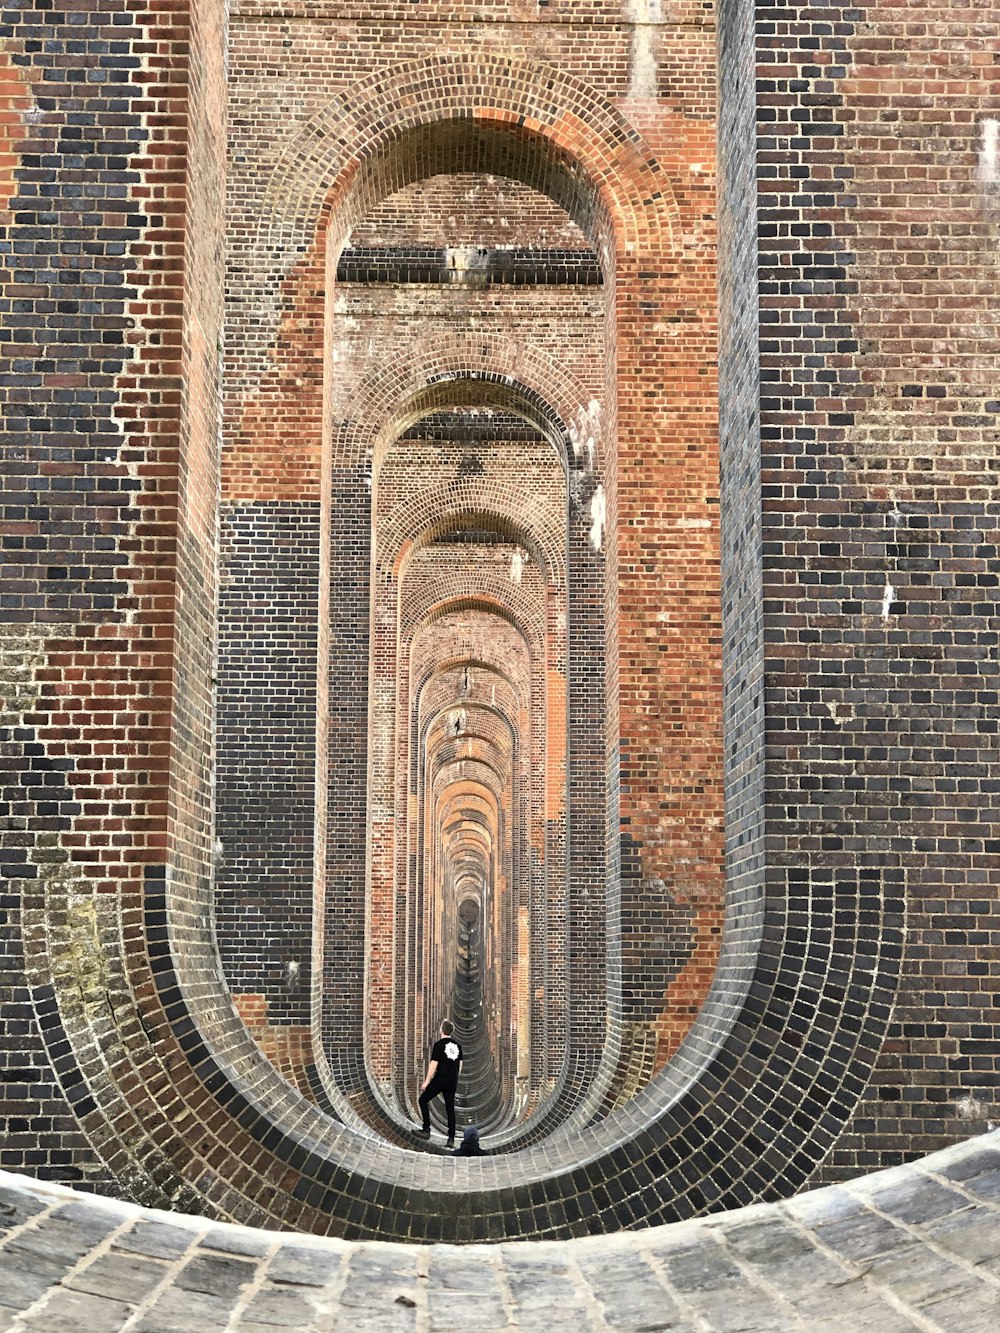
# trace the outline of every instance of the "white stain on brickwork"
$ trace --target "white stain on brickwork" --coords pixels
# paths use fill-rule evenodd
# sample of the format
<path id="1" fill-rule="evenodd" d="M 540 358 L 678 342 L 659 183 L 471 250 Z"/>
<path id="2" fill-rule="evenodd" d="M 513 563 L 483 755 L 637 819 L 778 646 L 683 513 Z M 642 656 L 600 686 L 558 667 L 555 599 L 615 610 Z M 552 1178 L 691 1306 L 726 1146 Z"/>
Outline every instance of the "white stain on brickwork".
<path id="1" fill-rule="evenodd" d="M 634 25 L 631 38 L 629 96 L 633 98 L 655 98 L 657 94 L 657 60 L 655 48 L 658 27 L 663 21 L 662 0 L 629 0 L 626 10 L 627 15 Z"/>
<path id="2" fill-rule="evenodd" d="M 594 550 L 598 551 L 602 550 L 606 518 L 606 500 L 603 485 L 598 485 L 592 497 L 590 505 L 590 512 L 592 523 L 589 536 L 590 542 Z"/>
<path id="3" fill-rule="evenodd" d="M 587 470 L 591 472 L 595 471 L 598 463 L 598 450 L 597 441 L 600 437 L 601 425 L 601 406 L 598 400 L 592 398 L 586 406 L 578 408 L 576 420 L 568 424 L 568 433 L 576 460 L 583 463 Z"/>
<path id="4" fill-rule="evenodd" d="M 994 191 L 1000 184 L 1000 119 L 987 117 L 982 122 L 977 176 L 980 182 L 987 190 Z"/>
<path id="5" fill-rule="evenodd" d="M 838 726 L 842 726 L 846 723 L 852 721 L 854 717 L 853 711 L 850 708 L 836 702 L 827 702 L 826 706 L 830 717 L 833 723 Z"/>
<path id="6" fill-rule="evenodd" d="M 991 1107 L 984 1102 L 974 1097 L 970 1093 L 952 1103 L 960 1120 L 980 1120 L 985 1119 Z"/>
<path id="7" fill-rule="evenodd" d="M 889 616 L 891 607 L 896 600 L 895 590 L 891 584 L 887 579 L 883 594 L 881 610 L 882 618 L 886 621 Z"/>
<path id="8" fill-rule="evenodd" d="M 522 578 L 524 559 L 523 554 L 519 548 L 514 550 L 511 558 L 510 577 L 512 583 L 516 585 L 520 585 Z"/>

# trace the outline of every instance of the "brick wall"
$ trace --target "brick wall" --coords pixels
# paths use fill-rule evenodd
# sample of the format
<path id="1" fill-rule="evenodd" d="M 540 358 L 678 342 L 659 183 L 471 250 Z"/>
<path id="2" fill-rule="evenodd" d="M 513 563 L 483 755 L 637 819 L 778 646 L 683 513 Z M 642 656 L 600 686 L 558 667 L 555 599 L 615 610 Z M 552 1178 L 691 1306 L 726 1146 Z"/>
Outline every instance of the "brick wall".
<path id="1" fill-rule="evenodd" d="M 6 11 L 0 192 L 4 238 L 3 850 L 0 1037 L 2 1164 L 242 1221 L 345 1234 L 467 1239 L 612 1230 L 774 1196 L 938 1147 L 995 1119 L 996 675 L 996 23 L 986 11 L 954 5 L 720 7 L 719 193 L 715 187 L 715 28 L 701 3 L 643 23 L 613 4 L 464 16 L 443 7 L 237 6 L 224 80 L 222 12 L 210 1 L 128 12 L 110 0 L 87 13 Z M 482 1026 L 470 1028 L 495 1129 L 490 1182 L 403 1149 L 415 1075 L 475 924 Z M 722 899 L 722 784 L 726 783 L 728 878 Z M 373 1157 L 363 1123 L 387 1140 Z"/>
<path id="2" fill-rule="evenodd" d="M 221 297 L 220 233 L 225 124 L 221 16 L 212 4 L 157 12 L 100 5 L 87 15 L 28 5 L 3 15 L 13 76 L 3 89 L 14 165 L 8 178 L 4 331 L 5 503 L 5 752 L 14 769 L 5 807 L 5 844 L 15 850 L 4 901 L 4 936 L 15 967 L 0 1029 L 5 1098 L 4 1164 L 127 1192 L 146 1175 L 151 1154 L 116 1154 L 114 1142 L 138 1111 L 118 1108 L 116 1132 L 102 1120 L 125 1064 L 153 1076 L 123 957 L 145 966 L 144 879 L 160 879 L 169 854 L 179 882 L 205 876 L 209 838 L 215 448 Z M 187 72 L 177 60 L 194 33 L 202 40 Z M 198 158 L 197 180 L 186 193 L 188 146 Z M 193 287 L 182 302 L 185 271 Z"/>

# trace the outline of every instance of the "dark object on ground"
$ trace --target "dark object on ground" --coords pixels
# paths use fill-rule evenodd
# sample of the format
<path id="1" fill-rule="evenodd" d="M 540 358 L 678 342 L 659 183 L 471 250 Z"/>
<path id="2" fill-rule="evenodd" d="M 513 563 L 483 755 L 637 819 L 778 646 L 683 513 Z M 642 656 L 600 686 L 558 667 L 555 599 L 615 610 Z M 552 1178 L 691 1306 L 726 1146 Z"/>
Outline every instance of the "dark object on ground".
<path id="1" fill-rule="evenodd" d="M 454 1155 L 469 1156 L 487 1155 L 479 1143 L 479 1129 L 475 1126 L 469 1126 L 464 1130 L 462 1142 Z"/>

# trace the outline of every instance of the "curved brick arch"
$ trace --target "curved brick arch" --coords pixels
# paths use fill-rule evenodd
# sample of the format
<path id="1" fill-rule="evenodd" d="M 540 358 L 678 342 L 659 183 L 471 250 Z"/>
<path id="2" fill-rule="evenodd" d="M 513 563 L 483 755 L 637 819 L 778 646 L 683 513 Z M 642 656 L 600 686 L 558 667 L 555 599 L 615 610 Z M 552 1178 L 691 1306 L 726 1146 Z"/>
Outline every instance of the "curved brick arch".
<path id="1" fill-rule="evenodd" d="M 446 54 L 402 64 L 353 85 L 308 119 L 279 149 L 266 189 L 271 213 L 261 226 L 261 245 L 273 250 L 288 244 L 289 232 L 301 247 L 314 228 L 324 205 L 333 208 L 348 228 L 365 212 L 378 188 L 372 181 L 388 152 L 408 134 L 457 122 L 463 127 L 539 141 L 535 153 L 548 153 L 571 216 L 592 236 L 602 228 L 597 210 L 605 209 L 624 250 L 646 252 L 672 243 L 678 228 L 678 215 L 669 178 L 637 131 L 609 101 L 572 74 L 552 66 L 490 53 L 473 55 Z M 384 175 L 396 190 L 416 178 L 395 162 L 395 173 Z M 431 141 L 425 140 L 423 152 L 412 169 L 426 175 Z"/>
<path id="2" fill-rule="evenodd" d="M 488 801 L 483 793 L 486 789 L 473 784 L 468 784 L 468 790 L 464 790 L 461 782 L 456 782 L 454 791 L 450 796 L 442 798 L 442 817 L 447 820 L 455 808 L 464 804 L 477 810 L 476 822 L 492 836 L 490 817 L 496 813 L 496 802 L 492 799 Z"/>
<path id="3" fill-rule="evenodd" d="M 484 526 L 513 545 L 520 545 L 530 552 L 547 578 L 544 584 L 558 593 L 566 585 L 565 529 L 555 531 L 544 513 L 537 517 L 529 512 L 523 494 L 514 489 L 503 494 L 493 481 L 479 482 L 478 478 L 469 478 L 459 487 L 445 485 L 422 492 L 418 505 L 404 502 L 380 519 L 376 531 L 376 570 L 380 576 L 392 570 L 400 580 L 404 577 L 409 557 L 447 534 L 469 528 Z"/>
<path id="4" fill-rule="evenodd" d="M 488 330 L 479 332 L 474 339 L 450 331 L 436 338 L 432 348 L 422 347 L 385 362 L 349 390 L 342 403 L 333 387 L 334 428 L 331 449 L 333 466 L 348 468 L 389 447 L 392 440 L 428 413 L 445 407 L 473 405 L 502 408 L 522 415 L 546 434 L 567 467 L 578 466 L 581 452 L 585 459 L 592 453 L 574 439 L 584 429 L 593 440 L 592 470 L 599 471 L 606 447 L 602 432 L 594 428 L 595 417 L 604 418 L 591 393 L 571 371 L 536 346 Z"/>
<path id="5" fill-rule="evenodd" d="M 464 658 L 456 666 L 436 666 L 424 672 L 414 690 L 414 694 L 418 701 L 420 716 L 431 715 L 454 705 L 451 692 L 447 687 L 446 677 L 456 675 L 470 663 Z M 522 699 L 513 680 L 497 666 L 488 665 L 481 660 L 473 665 L 481 675 L 490 679 L 493 689 L 499 683 L 504 691 L 505 703 L 503 707 L 493 699 L 488 705 L 480 695 L 484 687 L 482 680 L 472 683 L 468 697 L 482 707 L 490 707 L 507 718 L 522 708 Z"/>
<path id="6" fill-rule="evenodd" d="M 399 1171 L 373 1166 L 368 1146 L 345 1143 L 317 1113 L 282 1088 L 225 1015 L 225 996 L 213 976 L 203 905 L 195 896 L 179 899 L 180 947 L 172 956 L 162 919 L 177 847 L 162 859 L 151 850 L 143 892 L 130 879 L 121 917 L 101 914 L 95 927 L 65 883 L 40 885 L 29 901 L 29 920 L 50 919 L 52 959 L 58 959 L 60 1009 L 86 1073 L 66 1072 L 66 1088 L 85 1089 L 98 1067 L 108 1070 L 100 1112 L 82 1097 L 78 1109 L 88 1129 L 113 1141 L 116 1168 L 125 1181 L 143 1173 L 164 1203 L 177 1185 L 200 1206 L 233 1215 L 322 1229 L 349 1217 L 342 1200 L 363 1211 L 362 1226 L 389 1234 L 404 1190 L 409 1221 L 433 1222 L 452 1198 L 462 1200 L 485 1179 L 461 1163 L 408 1163 Z M 656 1209 L 686 1211 L 792 1187 L 824 1149 L 856 1097 L 850 1086 L 870 1063 L 887 1006 L 899 933 L 892 875 L 867 881 L 849 864 L 821 877 L 831 894 L 820 910 L 810 881 L 775 875 L 768 898 L 768 942 L 752 1000 L 741 990 L 720 997 L 707 1028 L 696 1033 L 685 1067 L 691 1083 L 656 1087 L 631 1114 L 588 1134 L 585 1145 L 524 1156 L 524 1170 L 494 1162 L 496 1189 L 483 1192 L 486 1235 L 502 1235 L 506 1217 L 525 1217 L 535 1202 L 531 1186 L 541 1179 L 546 1199 L 578 1202 L 597 1228 L 655 1219 Z M 128 979 L 114 990 L 115 1023 L 108 1023 L 107 995 L 84 994 L 66 959 L 88 939 L 127 959 Z M 787 1027 L 790 999 L 823 1015 L 808 1050 Z M 63 1068 L 66 1056 L 45 988 L 43 967 L 36 1000 L 55 1063 Z M 836 946 L 861 920 L 879 952 L 861 962 Z M 807 964 L 779 943 L 786 924 L 805 921 L 812 946 Z M 181 986 L 175 969 L 190 944 L 206 962 L 204 983 Z M 185 1183 L 184 1172 L 206 1137 L 212 1146 L 212 1176 Z M 136 1080 L 151 1088 L 146 1123 L 128 1123 Z M 821 1068 L 831 1104 L 815 1109 L 815 1067 Z M 104 1025 L 85 1037 L 87 1004 L 99 1010 Z M 839 1025 L 834 1015 L 869 1002 L 869 1011 Z M 620 1205 L 603 1216 L 609 1197 L 603 1182 L 613 1182 Z M 646 1198 L 647 1181 L 661 1180 L 656 1202 Z M 473 1234 L 459 1226 L 462 1204 L 456 1203 L 454 1235 Z M 233 1134 L 237 1126 L 253 1135 L 249 1146 Z M 193 992 L 203 1004 L 192 1016 L 187 1003 Z M 753 1133 L 738 1122 L 742 1110 Z"/>
<path id="7" fill-rule="evenodd" d="M 457 611 L 480 611 L 485 616 L 495 616 L 509 625 L 524 644 L 525 649 L 531 656 L 539 656 L 544 645 L 543 630 L 519 608 L 490 594 L 488 589 L 466 597 L 444 596 L 425 611 L 412 636 L 412 652 L 421 628 Z M 457 658 L 441 660 L 441 670 L 450 670 L 466 660 Z M 480 662 L 481 667 L 490 670 L 499 670 L 496 665 L 483 657 Z"/>
<path id="8" fill-rule="evenodd" d="M 503 734 L 509 742 L 510 754 L 514 753 L 516 738 L 516 724 L 497 706 L 471 699 L 463 703 L 463 709 L 470 717 L 485 714 L 502 721 L 506 730 Z M 444 716 L 455 711 L 455 705 L 453 701 L 434 706 L 434 711 L 430 713 L 423 728 L 425 744 L 437 743 L 438 729 L 445 727 Z M 463 739 L 480 739 L 492 745 L 497 743 L 485 733 L 468 726 L 462 732 Z"/>
<path id="9" fill-rule="evenodd" d="M 443 54 L 382 71 L 338 94 L 276 147 L 263 192 L 248 266 L 233 276 L 229 300 L 247 310 L 248 319 L 235 321 L 232 352 L 251 382 L 272 370 L 270 351 L 279 335 L 282 305 L 301 265 L 309 287 L 325 281 L 330 290 L 336 257 L 351 228 L 375 202 L 422 177 L 459 169 L 514 177 L 555 199 L 582 228 L 597 248 L 610 294 L 615 272 L 654 261 L 655 270 L 675 273 L 683 232 L 671 176 L 623 113 L 573 74 L 539 63 L 492 54 L 462 55 Z"/>
<path id="10" fill-rule="evenodd" d="M 512 595 L 509 585 L 509 575 L 502 577 L 497 573 L 491 578 L 481 575 L 470 582 L 469 587 L 457 599 L 454 592 L 435 583 L 422 582 L 418 594 L 401 600 L 400 633 L 411 643 L 418 627 L 426 620 L 431 623 L 454 606 L 471 605 L 477 600 L 484 609 L 488 604 L 505 607 L 531 635 L 532 650 L 536 657 L 540 656 L 544 631 L 544 604 L 542 600 L 543 585 L 539 577 L 536 586 L 525 592 L 523 580 L 516 596 Z"/>

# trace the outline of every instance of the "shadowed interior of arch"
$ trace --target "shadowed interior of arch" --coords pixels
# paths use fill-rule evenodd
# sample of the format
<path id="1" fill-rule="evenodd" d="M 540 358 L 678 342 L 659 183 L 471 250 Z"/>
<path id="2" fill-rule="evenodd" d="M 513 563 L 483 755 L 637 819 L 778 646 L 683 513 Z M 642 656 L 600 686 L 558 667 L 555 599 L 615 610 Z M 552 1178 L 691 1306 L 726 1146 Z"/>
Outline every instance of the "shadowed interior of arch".
<path id="1" fill-rule="evenodd" d="M 485 960 L 481 1047 L 496 1086 L 493 1121 L 512 1148 L 548 1133 L 568 1116 L 598 1117 L 635 1093 L 662 1061 L 654 1028 L 660 979 L 681 968 L 694 940 L 687 907 L 668 916 L 653 969 L 635 952 L 631 993 L 623 991 L 620 924 L 643 931 L 640 906 L 621 911 L 617 838 L 616 580 L 606 576 L 616 545 L 615 505 L 604 471 L 615 442 L 615 283 L 616 241 L 603 187 L 554 139 L 523 126 L 444 118 L 428 130 L 404 129 L 384 140 L 334 203 L 329 223 L 322 369 L 327 437 L 318 503 L 315 659 L 320 663 L 312 762 L 316 783 L 311 867 L 300 836 L 291 870 L 311 883 L 311 935 L 298 949 L 305 1070 L 298 1082 L 393 1138 L 413 1113 L 419 1080 L 440 1016 L 455 1004 L 448 942 L 457 930 L 457 894 L 474 848 L 483 885 L 479 938 Z M 255 1013 L 244 974 L 245 931 L 223 929 L 224 958 L 242 1013 Z M 258 1040 L 293 1009 L 261 966 L 264 1019 Z M 633 993 L 648 1011 L 641 1023 L 627 1022 Z M 310 645 L 295 645 L 305 675 Z"/>
<path id="2" fill-rule="evenodd" d="M 396 766 L 390 805 L 395 844 L 392 918 L 379 914 L 379 864 L 369 867 L 368 939 L 391 934 L 395 940 L 391 991 L 371 982 L 366 989 L 368 1029 L 381 1035 L 399 1105 L 414 1105 L 416 1073 L 443 1014 L 454 1013 L 457 998 L 454 951 L 462 896 L 474 881 L 481 905 L 476 939 L 487 966 L 474 1020 L 474 1060 L 466 1079 L 493 1090 L 488 1110 L 491 1128 L 513 1124 L 537 1107 L 563 1054 L 552 1039 L 531 1041 L 533 1027 L 544 1033 L 553 1011 L 531 1013 L 530 990 L 565 987 L 565 943 L 549 919 L 565 911 L 565 848 L 544 799 L 565 781 L 565 724 L 555 729 L 562 749 L 551 746 L 550 712 L 565 709 L 565 647 L 556 627 L 565 617 L 568 506 L 565 463 L 546 437 L 517 414 L 479 407 L 438 411 L 403 433 L 384 455 L 373 491 L 373 659 L 384 680 L 371 680 L 370 826 L 384 797 L 376 784 Z M 373 827 L 368 844 L 374 849 L 388 841 L 388 834 Z M 395 661 L 396 689 L 385 694 L 388 661 Z M 531 499 L 519 491 L 524 477 L 532 477 Z"/>
<path id="3" fill-rule="evenodd" d="M 459 892 L 475 857 L 482 895 L 478 939 L 488 964 L 478 1017 L 477 1061 L 492 1089 L 491 1125 L 512 1131 L 564 1096 L 577 1101 L 586 1084 L 564 1082 L 573 1046 L 603 1047 L 607 977 L 599 965 L 571 975 L 568 938 L 575 880 L 588 881 L 599 916 L 605 896 L 604 795 L 607 784 L 600 706 L 605 638 L 602 534 L 594 541 L 593 498 L 603 496 L 601 400 L 608 368 L 605 341 L 609 292 L 600 288 L 601 265 L 585 232 L 540 185 L 571 205 L 587 227 L 606 228 L 602 207 L 564 154 L 539 158 L 540 140 L 529 135 L 520 164 L 506 129 L 443 124 L 414 187 L 406 136 L 373 164 L 368 190 L 387 180 L 404 187 L 373 202 L 338 256 L 336 294 L 328 318 L 330 417 L 349 425 L 358 383 L 381 373 L 380 425 L 361 445 L 368 513 L 358 512 L 357 468 L 334 447 L 329 568 L 343 572 L 360 538 L 369 566 L 330 590 L 330 633 L 366 643 L 368 671 L 364 842 L 352 857 L 353 875 L 363 866 L 365 894 L 358 914 L 356 877 L 344 887 L 354 901 L 352 933 L 362 959 L 343 946 L 348 909 L 340 897 L 331 915 L 329 886 L 339 878 L 327 859 L 326 895 L 315 916 L 323 963 L 317 978 L 320 1055 L 355 1107 L 377 1104 L 374 1119 L 412 1116 L 422 1068 L 441 1015 L 455 1006 L 453 947 Z M 434 350 L 437 332 L 464 335 L 458 359 L 437 366 L 404 396 L 383 373 L 379 354 Z M 330 788 L 326 846 L 344 850 L 342 786 L 347 759 L 343 748 L 329 756 Z M 567 839 L 570 782 L 574 779 L 588 809 L 589 835 L 577 839 L 575 876 Z M 578 709 L 595 717 L 589 741 L 573 756 L 567 719 L 575 692 Z M 558 283 L 567 320 L 541 329 L 535 311 Z M 339 1033 L 363 1027 L 365 1064 L 347 1068 Z M 337 654 L 330 652 L 331 712 L 360 681 L 345 682 Z M 498 372 L 493 348 L 500 329 L 521 373 Z M 416 341 L 399 322 L 410 311 L 424 323 Z M 502 179 L 482 170 L 503 163 Z M 548 385 L 546 361 L 560 368 Z"/>

